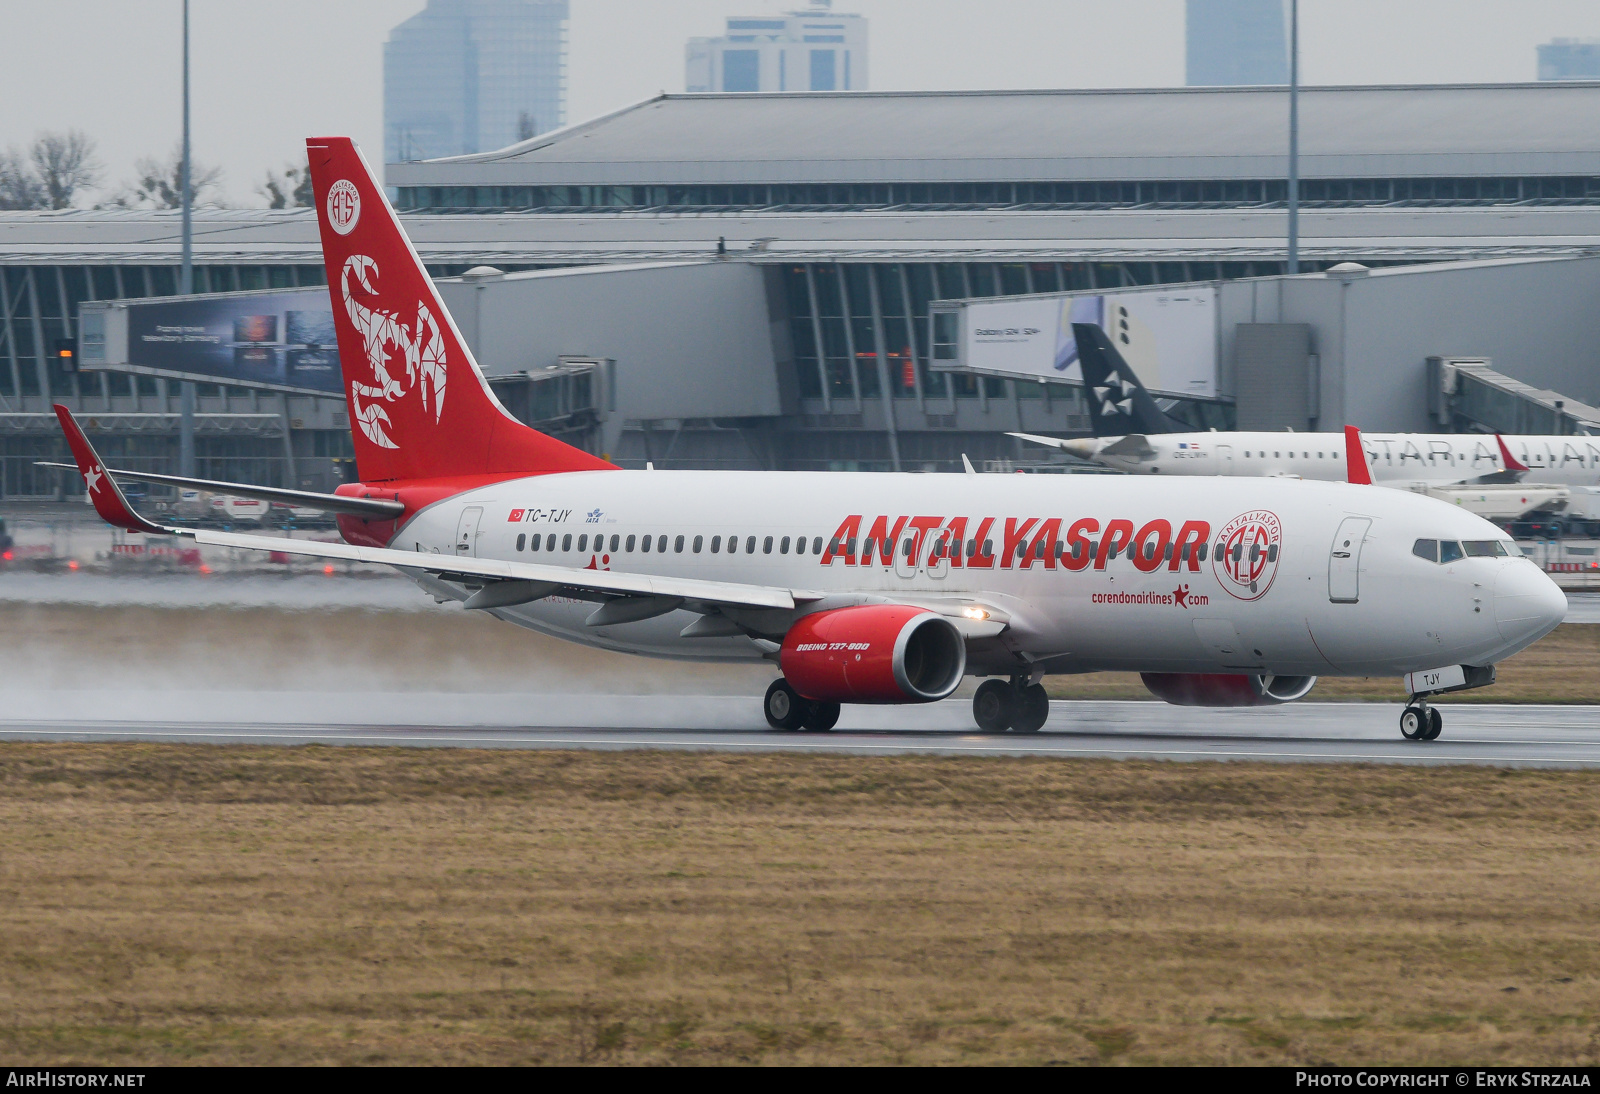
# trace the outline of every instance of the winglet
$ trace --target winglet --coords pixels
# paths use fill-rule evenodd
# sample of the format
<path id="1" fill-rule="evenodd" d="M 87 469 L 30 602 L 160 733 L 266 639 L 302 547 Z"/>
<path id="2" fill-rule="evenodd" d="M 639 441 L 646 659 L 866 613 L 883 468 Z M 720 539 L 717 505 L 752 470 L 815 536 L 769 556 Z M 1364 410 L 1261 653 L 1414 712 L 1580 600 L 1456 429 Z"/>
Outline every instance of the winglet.
<path id="1" fill-rule="evenodd" d="M 95 451 L 70 411 L 64 405 L 54 404 L 54 409 L 62 427 L 80 473 L 83 477 L 91 500 L 98 514 L 110 524 L 132 531 L 166 534 L 167 529 L 147 521 L 133 510 L 117 484 L 106 471 L 103 462 Z"/>
<path id="2" fill-rule="evenodd" d="M 962 462 L 965 474 L 970 475 L 976 474 L 974 467 L 965 452 L 961 454 Z"/>
<path id="3" fill-rule="evenodd" d="M 1373 481 L 1368 464 L 1359 428 L 1347 424 L 1344 428 L 1347 463 L 1347 481 L 1352 484 L 1371 485 Z"/>
<path id="4" fill-rule="evenodd" d="M 1513 456 L 1501 435 L 1496 433 L 1496 437 L 1505 470 L 1509 472 L 1526 472 L 1530 470 L 1528 466 L 1518 460 Z"/>

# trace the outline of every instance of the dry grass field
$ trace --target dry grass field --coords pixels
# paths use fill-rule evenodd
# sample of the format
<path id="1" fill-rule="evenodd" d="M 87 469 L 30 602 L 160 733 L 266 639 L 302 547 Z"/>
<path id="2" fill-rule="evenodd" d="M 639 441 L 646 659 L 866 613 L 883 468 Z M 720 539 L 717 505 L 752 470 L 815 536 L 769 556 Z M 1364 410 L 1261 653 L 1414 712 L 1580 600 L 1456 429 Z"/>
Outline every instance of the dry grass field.
<path id="1" fill-rule="evenodd" d="M 7 744 L 0 754 L 0 1055 L 16 1063 L 405 1063 L 1188 1062 L 1597 1063 L 1600 1042 L 1600 773 L 1452 768 L 1273 766 L 771 755 Z"/>

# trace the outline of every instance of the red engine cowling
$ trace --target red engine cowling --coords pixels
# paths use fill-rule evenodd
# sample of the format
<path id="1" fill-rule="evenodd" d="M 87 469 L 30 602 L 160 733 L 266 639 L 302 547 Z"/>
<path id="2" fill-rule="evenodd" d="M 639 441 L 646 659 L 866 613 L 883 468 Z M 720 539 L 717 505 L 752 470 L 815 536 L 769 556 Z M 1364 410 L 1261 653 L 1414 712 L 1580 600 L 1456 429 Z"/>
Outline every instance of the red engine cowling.
<path id="1" fill-rule="evenodd" d="M 1190 674 L 1145 673 L 1140 676 L 1148 691 L 1169 704 L 1191 706 L 1225 707 L 1275 705 L 1299 700 L 1309 693 L 1318 678 L 1311 676 L 1276 676 L 1261 674 Z"/>
<path id="2" fill-rule="evenodd" d="M 961 683 L 965 668 L 965 643 L 959 631 L 948 619 L 925 609 L 899 605 L 870 605 L 819 612 L 799 619 L 785 636 L 779 663 L 786 679 L 804 697 L 818 701 L 864 703 L 907 703 L 930 702 L 945 698 Z"/>

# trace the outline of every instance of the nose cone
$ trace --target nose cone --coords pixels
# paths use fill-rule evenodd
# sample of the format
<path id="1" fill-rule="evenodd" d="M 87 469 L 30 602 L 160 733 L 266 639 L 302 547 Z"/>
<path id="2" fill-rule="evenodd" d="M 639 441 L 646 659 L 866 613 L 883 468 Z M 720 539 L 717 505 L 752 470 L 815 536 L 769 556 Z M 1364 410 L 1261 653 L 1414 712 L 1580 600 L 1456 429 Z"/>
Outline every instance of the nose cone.
<path id="1" fill-rule="evenodd" d="M 1496 580 L 1493 599 L 1495 618 L 1501 636 L 1521 649 L 1554 629 L 1564 618 L 1568 607 L 1566 597 L 1550 578 L 1530 562 L 1522 561 L 1504 567 Z"/>

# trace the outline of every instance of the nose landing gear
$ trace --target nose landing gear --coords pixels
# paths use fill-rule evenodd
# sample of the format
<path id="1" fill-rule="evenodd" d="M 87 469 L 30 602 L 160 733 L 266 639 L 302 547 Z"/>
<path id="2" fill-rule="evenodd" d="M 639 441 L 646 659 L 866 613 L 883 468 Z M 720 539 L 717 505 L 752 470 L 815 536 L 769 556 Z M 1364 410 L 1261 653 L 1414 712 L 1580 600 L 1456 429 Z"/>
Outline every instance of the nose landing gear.
<path id="1" fill-rule="evenodd" d="M 1405 708 L 1400 717 L 1400 727 L 1402 735 L 1406 740 L 1423 741 L 1432 741 L 1437 739 L 1442 731 L 1442 716 L 1438 708 L 1429 706 L 1424 697 L 1413 697 L 1412 703 Z"/>
<path id="2" fill-rule="evenodd" d="M 973 706 L 974 719 L 981 731 L 987 733 L 999 733 L 1008 730 L 1023 733 L 1039 732 L 1049 716 L 1049 699 L 1042 685 L 1028 683 L 1028 677 L 1015 677 L 1008 681 L 990 679 L 981 684 L 974 695 Z"/>

